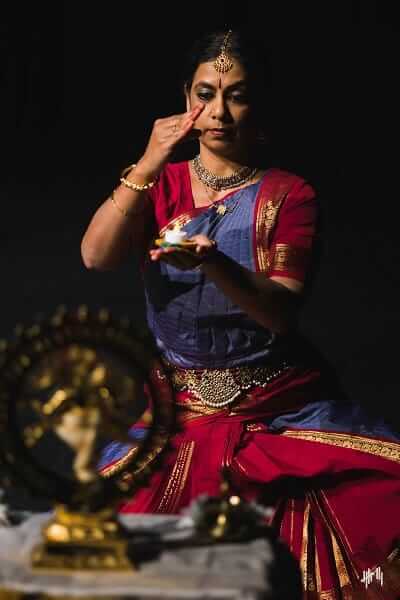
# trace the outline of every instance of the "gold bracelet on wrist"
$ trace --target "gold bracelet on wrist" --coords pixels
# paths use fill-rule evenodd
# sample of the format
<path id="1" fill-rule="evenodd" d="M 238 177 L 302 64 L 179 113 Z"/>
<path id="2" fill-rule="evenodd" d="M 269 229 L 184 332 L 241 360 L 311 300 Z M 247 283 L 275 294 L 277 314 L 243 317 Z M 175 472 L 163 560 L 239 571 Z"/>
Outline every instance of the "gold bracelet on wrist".
<path id="1" fill-rule="evenodd" d="M 134 211 L 127 209 L 122 208 L 116 201 L 115 196 L 114 197 L 115 190 L 113 190 L 110 196 L 111 201 L 114 206 L 124 217 L 128 218 L 135 215 L 142 214 L 144 211 L 144 209 L 140 211 Z"/>
<path id="2" fill-rule="evenodd" d="M 131 164 L 122 170 L 120 176 L 123 177 L 129 173 L 132 169 L 136 168 L 137 165 L 135 164 Z"/>
<path id="3" fill-rule="evenodd" d="M 131 215 L 130 211 L 126 210 L 119 206 L 119 205 L 116 201 L 114 195 L 114 190 L 113 190 L 110 197 L 112 203 L 119 212 L 125 217 L 130 217 Z"/>
<path id="4" fill-rule="evenodd" d="M 157 178 L 154 180 L 145 184 L 137 184 L 126 179 L 124 176 L 132 170 L 138 165 L 133 164 L 123 170 L 121 174 L 120 182 L 127 187 L 135 191 L 144 191 L 150 189 L 156 184 Z"/>

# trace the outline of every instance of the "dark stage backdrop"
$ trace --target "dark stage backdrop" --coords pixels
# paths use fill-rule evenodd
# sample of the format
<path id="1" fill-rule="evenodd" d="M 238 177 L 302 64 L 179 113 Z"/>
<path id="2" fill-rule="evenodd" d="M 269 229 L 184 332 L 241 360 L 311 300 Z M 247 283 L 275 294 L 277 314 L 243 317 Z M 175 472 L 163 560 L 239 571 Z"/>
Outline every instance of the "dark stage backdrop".
<path id="1" fill-rule="evenodd" d="M 270 2 L 266 0 L 252 3 L 218 2 L 174 3 L 136 2 L 70 2 L 3 3 L 1 9 L 0 97 L 1 143 L 1 299 L 0 336 L 10 335 L 16 322 L 28 323 L 39 313 L 49 314 L 58 304 L 107 306 L 115 313 L 141 319 L 143 304 L 139 277 L 134 261 L 112 274 L 86 271 L 80 257 L 80 240 L 92 213 L 117 183 L 120 168 L 140 158 L 154 119 L 185 110 L 179 80 L 182 56 L 194 37 L 209 27 L 248 23 L 271 50 L 271 104 L 266 106 L 273 134 L 269 152 L 271 161 L 307 177 L 318 190 L 324 220 L 324 251 L 314 287 L 302 314 L 301 330 L 336 369 L 347 393 L 398 422 L 399 265 L 398 194 L 398 92 L 399 17 L 392 2 Z"/>

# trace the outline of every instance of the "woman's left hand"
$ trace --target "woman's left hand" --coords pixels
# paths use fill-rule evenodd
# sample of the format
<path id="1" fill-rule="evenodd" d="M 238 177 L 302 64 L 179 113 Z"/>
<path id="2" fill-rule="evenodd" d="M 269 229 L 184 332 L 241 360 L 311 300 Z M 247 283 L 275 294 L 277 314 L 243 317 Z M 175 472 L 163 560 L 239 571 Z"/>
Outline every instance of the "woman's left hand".
<path id="1" fill-rule="evenodd" d="M 182 270 L 188 270 L 196 268 L 204 261 L 209 259 L 212 253 L 214 253 L 216 249 L 216 242 L 209 239 L 206 235 L 200 234 L 187 239 L 196 245 L 189 249 L 182 246 L 175 246 L 153 249 L 150 250 L 150 259 L 153 261 L 163 260 L 175 267 Z"/>

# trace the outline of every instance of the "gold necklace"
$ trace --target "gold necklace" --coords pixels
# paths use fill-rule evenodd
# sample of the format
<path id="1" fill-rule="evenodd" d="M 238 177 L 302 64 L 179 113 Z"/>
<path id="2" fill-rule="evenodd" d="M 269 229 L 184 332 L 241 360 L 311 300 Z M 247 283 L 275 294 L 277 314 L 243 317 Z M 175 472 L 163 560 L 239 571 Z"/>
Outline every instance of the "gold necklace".
<path id="1" fill-rule="evenodd" d="M 210 195 L 210 191 L 206 185 L 202 184 L 211 204 L 209 205 L 213 207 L 214 207 L 217 213 L 218 214 L 222 216 L 227 212 L 227 207 L 222 203 L 221 203 L 217 206 L 215 206 L 215 203 L 218 202 L 218 199 L 214 200 Z"/>
<path id="2" fill-rule="evenodd" d="M 198 179 L 206 186 L 216 191 L 220 191 L 240 186 L 242 185 L 254 177 L 258 169 L 246 166 L 242 167 L 230 175 L 228 176 L 218 176 L 205 168 L 200 159 L 200 155 L 198 155 L 191 161 L 195 173 Z"/>

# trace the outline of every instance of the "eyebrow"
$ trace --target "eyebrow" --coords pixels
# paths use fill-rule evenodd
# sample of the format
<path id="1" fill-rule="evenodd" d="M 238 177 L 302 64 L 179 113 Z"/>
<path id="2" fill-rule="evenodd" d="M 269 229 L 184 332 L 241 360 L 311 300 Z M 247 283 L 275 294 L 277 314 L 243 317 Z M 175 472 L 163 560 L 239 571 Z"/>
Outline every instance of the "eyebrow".
<path id="1" fill-rule="evenodd" d="M 224 91 L 229 91 L 233 89 L 241 87 L 245 87 L 247 84 L 245 80 L 240 80 L 238 81 L 233 83 L 226 87 Z M 199 81 L 194 87 L 196 88 L 203 87 L 214 90 L 217 88 L 212 84 L 206 81 Z"/>

